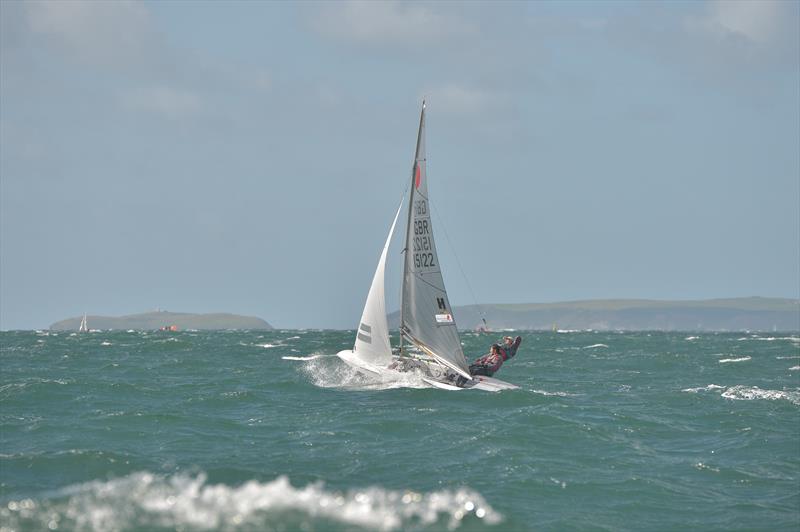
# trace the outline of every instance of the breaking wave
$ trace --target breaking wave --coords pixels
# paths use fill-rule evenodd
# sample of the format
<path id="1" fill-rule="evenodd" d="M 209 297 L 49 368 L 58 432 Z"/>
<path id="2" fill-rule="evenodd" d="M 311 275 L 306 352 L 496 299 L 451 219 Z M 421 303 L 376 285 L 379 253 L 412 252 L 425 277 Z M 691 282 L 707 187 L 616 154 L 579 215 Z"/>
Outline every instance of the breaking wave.
<path id="1" fill-rule="evenodd" d="M 729 387 L 712 384 L 704 387 L 682 389 L 683 392 L 694 393 L 724 390 L 719 394 L 724 398 L 734 400 L 786 400 L 796 405 L 800 405 L 800 389 L 792 391 L 780 390 L 770 390 L 762 389 L 757 386 L 738 385 Z"/>
<path id="2" fill-rule="evenodd" d="M 721 359 L 717 362 L 722 363 L 727 363 L 740 362 L 752 360 L 750 356 L 745 356 L 743 357 Z"/>
<path id="3" fill-rule="evenodd" d="M 204 473 L 196 476 L 178 475 L 168 477 L 147 472 L 141 472 L 108 481 L 94 481 L 65 488 L 42 500 L 26 499 L 8 502 L 1 512 L 3 520 L 10 528 L 67 529 L 99 531 L 129 529 L 228 530 L 247 529 L 325 530 L 336 529 L 351 530 L 355 527 L 371 530 L 393 531 L 398 529 L 426 527 L 456 529 L 466 522 L 493 525 L 502 521 L 502 516 L 490 507 L 480 494 L 468 488 L 421 493 L 408 490 L 390 490 L 378 487 L 344 491 L 327 490 L 321 481 L 296 489 L 285 475 L 268 482 L 249 481 L 239 486 L 207 483 Z"/>
<path id="4" fill-rule="evenodd" d="M 331 357 L 336 355 L 314 354 L 307 356 L 284 356 L 280 357 L 284 360 L 301 361 L 309 361 L 324 357 Z"/>
<path id="5" fill-rule="evenodd" d="M 701 391 L 708 391 L 724 389 L 726 388 L 723 386 L 713 384 L 709 384 L 709 385 L 705 387 L 689 388 L 681 390 L 684 392 L 693 393 L 697 393 Z"/>
<path id="6" fill-rule="evenodd" d="M 756 386 L 752 387 L 741 385 L 731 387 L 721 394 L 724 398 L 735 400 L 755 400 L 759 399 L 772 400 L 787 400 L 796 405 L 800 405 L 800 391 L 765 390 Z"/>
<path id="7" fill-rule="evenodd" d="M 390 376 L 383 377 L 375 376 L 367 376 L 341 361 L 334 354 L 312 358 L 303 365 L 302 370 L 315 386 L 323 388 L 337 388 L 353 390 L 380 390 L 400 388 L 429 388 L 430 386 L 422 380 L 423 374 L 415 371 L 401 373 L 396 371 Z"/>

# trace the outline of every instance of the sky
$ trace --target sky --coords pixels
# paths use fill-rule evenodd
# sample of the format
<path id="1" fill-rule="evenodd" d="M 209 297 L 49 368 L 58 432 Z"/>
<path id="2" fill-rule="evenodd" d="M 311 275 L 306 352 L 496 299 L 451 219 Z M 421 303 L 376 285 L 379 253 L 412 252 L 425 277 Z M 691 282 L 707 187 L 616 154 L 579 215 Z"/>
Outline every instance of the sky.
<path id="1" fill-rule="evenodd" d="M 439 256 L 452 304 L 545 302 L 602 298 L 695 299 L 752 296 L 800 298 L 800 3 L 795 1 L 625 2 L 207 2 L 91 1 L 23 2 L 0 1 L 0 330 L 44 328 L 54 321 L 83 314 L 122 315 L 161 309 L 190 312 L 226 312 L 259 316 L 280 328 L 352 328 L 357 323 L 386 233 L 410 174 L 422 98 L 427 100 L 427 167 Z M 392 248 L 387 273 L 388 309 L 397 309 L 399 250 Z"/>

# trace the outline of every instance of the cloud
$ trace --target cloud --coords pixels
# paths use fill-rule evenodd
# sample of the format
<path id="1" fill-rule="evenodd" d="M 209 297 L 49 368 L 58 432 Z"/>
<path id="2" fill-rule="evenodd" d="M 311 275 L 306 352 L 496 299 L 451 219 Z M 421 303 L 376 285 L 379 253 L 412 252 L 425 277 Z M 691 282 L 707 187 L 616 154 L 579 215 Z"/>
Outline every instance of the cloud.
<path id="1" fill-rule="evenodd" d="M 783 10 L 787 3 L 772 0 L 746 1 L 722 1 L 718 0 L 710 3 L 708 13 L 704 18 L 710 31 L 720 31 L 734 33 L 744 37 L 753 43 L 766 44 L 773 40 L 777 34 L 781 31 Z"/>
<path id="2" fill-rule="evenodd" d="M 797 68 L 799 42 L 798 37 L 798 24 L 800 20 L 800 3 L 793 1 L 767 0 L 749 0 L 733 1 L 718 0 L 707 3 L 703 14 L 686 16 L 683 21 L 683 27 L 689 38 L 693 39 L 700 52 L 713 54 L 717 58 L 725 58 L 731 62 L 756 64 L 771 63 L 781 63 Z"/>
<path id="3" fill-rule="evenodd" d="M 48 39 L 53 47 L 87 63 L 114 64 L 146 61 L 152 54 L 153 43 L 157 36 L 153 26 L 150 14 L 143 3 L 130 0 L 100 1 L 79 0 L 33 1 L 25 4 L 28 25 L 31 31 Z"/>
<path id="4" fill-rule="evenodd" d="M 203 107 L 201 98 L 193 92 L 166 86 L 156 86 L 130 90 L 121 93 L 122 104 L 131 109 L 152 112 L 173 119 L 196 114 L 201 111 Z"/>
<path id="5" fill-rule="evenodd" d="M 350 0 L 343 2 L 325 4 L 312 18 L 312 26 L 322 34 L 353 42 L 388 45 L 417 46 L 437 42 L 456 36 L 475 33 L 477 28 L 460 17 L 434 10 L 433 6 L 439 7 L 444 4 L 428 6 L 416 3 L 403 3 L 391 0 L 379 1 Z"/>

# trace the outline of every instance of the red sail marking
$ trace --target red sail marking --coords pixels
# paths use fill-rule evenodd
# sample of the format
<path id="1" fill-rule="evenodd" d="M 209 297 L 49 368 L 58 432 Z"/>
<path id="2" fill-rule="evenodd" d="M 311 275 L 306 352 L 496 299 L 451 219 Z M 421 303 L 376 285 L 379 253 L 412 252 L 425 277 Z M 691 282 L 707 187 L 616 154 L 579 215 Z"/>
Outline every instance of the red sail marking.
<path id="1" fill-rule="evenodd" d="M 416 168 L 415 181 L 415 188 L 419 188 L 421 180 L 421 174 L 420 167 L 418 164 Z"/>

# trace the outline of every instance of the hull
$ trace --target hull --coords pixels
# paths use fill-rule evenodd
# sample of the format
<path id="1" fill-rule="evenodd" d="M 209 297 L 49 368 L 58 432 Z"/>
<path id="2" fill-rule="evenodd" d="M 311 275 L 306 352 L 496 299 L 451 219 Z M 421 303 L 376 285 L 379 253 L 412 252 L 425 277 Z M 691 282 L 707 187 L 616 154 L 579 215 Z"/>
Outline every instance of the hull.
<path id="1" fill-rule="evenodd" d="M 417 359 L 413 360 L 418 363 L 416 367 L 426 374 L 421 378 L 428 386 L 450 391 L 455 391 L 465 389 L 472 389 L 496 392 L 504 390 L 518 389 L 518 386 L 491 377 L 481 376 L 474 376 L 472 380 L 468 381 L 462 386 L 456 386 L 453 382 L 444 378 L 445 372 L 441 367 L 434 363 L 428 363 Z M 375 365 L 365 361 L 359 357 L 351 350 L 344 350 L 337 353 L 338 357 L 353 368 L 369 376 L 384 379 L 396 379 L 404 373 L 388 367 Z M 393 357 L 393 360 L 398 361 L 400 357 Z"/>
<path id="2" fill-rule="evenodd" d="M 363 360 L 359 357 L 351 350 L 344 350 L 337 353 L 338 357 L 350 366 L 357 370 L 361 371 L 369 376 L 376 376 L 381 377 L 390 376 L 397 373 L 389 368 L 372 364 Z"/>

